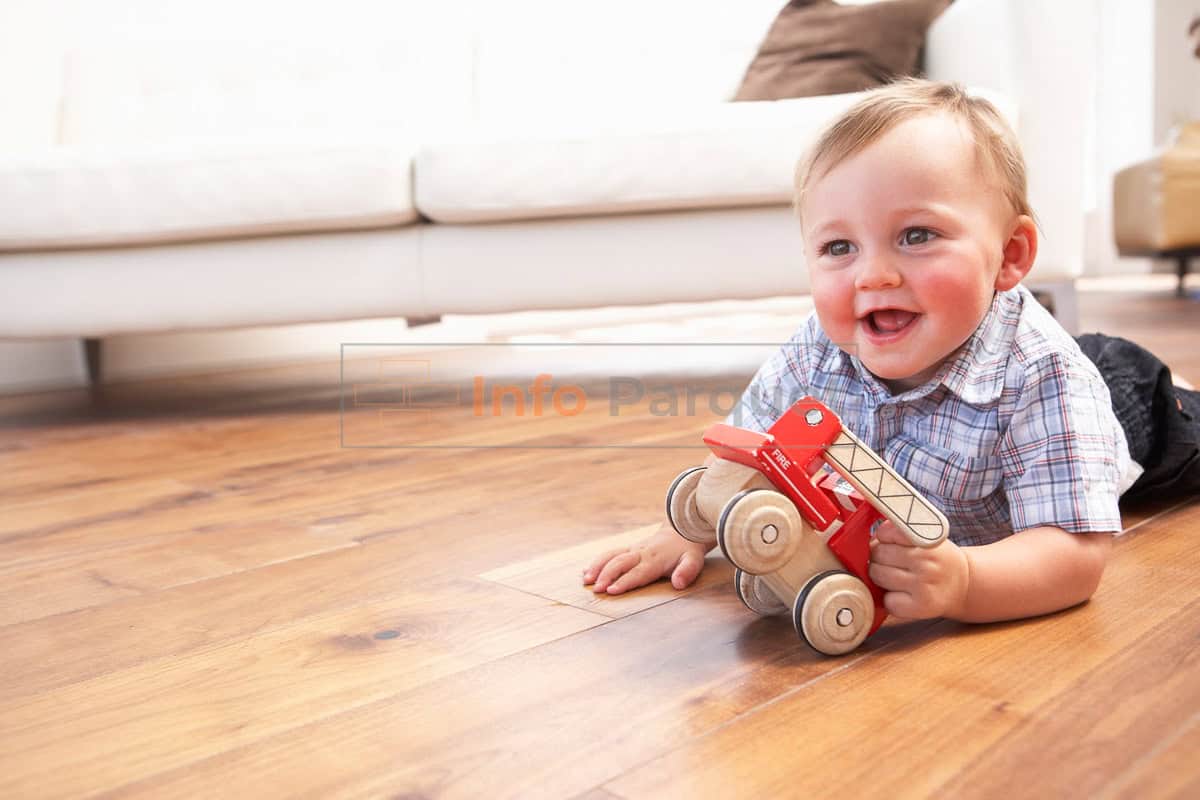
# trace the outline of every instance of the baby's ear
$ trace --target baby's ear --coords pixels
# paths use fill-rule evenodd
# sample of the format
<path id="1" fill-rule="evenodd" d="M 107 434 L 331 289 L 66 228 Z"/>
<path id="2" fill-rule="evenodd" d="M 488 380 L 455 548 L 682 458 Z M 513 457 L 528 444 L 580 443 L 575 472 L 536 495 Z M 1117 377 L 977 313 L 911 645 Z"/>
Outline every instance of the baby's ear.
<path id="1" fill-rule="evenodd" d="M 1013 288 L 1029 273 L 1035 260 L 1038 247 L 1038 237 L 1036 225 L 1031 217 L 1020 214 L 1003 248 L 1003 260 L 996 279 L 995 289 L 1003 291 Z"/>

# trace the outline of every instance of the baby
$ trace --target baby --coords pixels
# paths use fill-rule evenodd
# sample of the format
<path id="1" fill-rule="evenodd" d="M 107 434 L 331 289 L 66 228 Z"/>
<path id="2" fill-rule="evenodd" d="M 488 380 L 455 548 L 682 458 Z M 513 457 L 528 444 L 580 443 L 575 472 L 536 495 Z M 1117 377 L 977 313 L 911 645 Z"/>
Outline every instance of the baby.
<path id="1" fill-rule="evenodd" d="M 870 576 L 885 592 L 885 607 L 895 617 L 995 621 L 1048 613 L 1086 601 L 1099 585 L 1114 535 L 1122 529 L 1117 499 L 1140 476 L 1123 423 L 1151 400 L 1124 392 L 1116 409 L 1101 369 L 1130 362 L 1120 345 L 1139 350 L 1141 375 L 1163 366 L 1133 344 L 1101 336 L 1085 342 L 1088 356 L 1020 283 L 1034 265 L 1039 235 L 1026 195 L 1025 167 L 1016 137 L 994 107 L 953 84 L 908 80 L 872 92 L 827 129 L 797 169 L 796 197 L 815 312 L 792 338 L 761 367 L 727 423 L 764 431 L 797 399 L 811 394 L 839 414 L 844 423 L 947 515 L 951 537 L 933 549 L 916 548 L 890 523 L 880 524 L 872 550 Z M 706 547 L 686 541 L 665 523 L 657 533 L 631 548 L 607 553 L 585 568 L 582 579 L 596 591 L 618 594 L 669 575 L 676 589 L 690 585 L 703 568 Z M 1142 450 L 1162 448 L 1159 420 Z M 1194 392 L 1187 394 L 1191 409 L 1200 411 Z"/>

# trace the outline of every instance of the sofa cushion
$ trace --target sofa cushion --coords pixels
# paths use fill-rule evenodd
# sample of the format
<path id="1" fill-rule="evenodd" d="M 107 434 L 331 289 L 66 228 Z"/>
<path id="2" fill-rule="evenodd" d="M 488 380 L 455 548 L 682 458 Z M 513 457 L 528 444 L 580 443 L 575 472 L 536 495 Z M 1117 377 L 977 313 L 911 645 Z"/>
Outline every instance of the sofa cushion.
<path id="1" fill-rule="evenodd" d="M 73 49 L 65 59 L 59 145 L 118 145 L 176 140 L 233 139 L 249 135 L 294 138 L 298 135 L 344 138 L 370 130 L 411 141 L 427 139 L 441 127 L 457 128 L 473 120 L 471 41 L 434 30 L 400 30 L 386 41 L 355 40 L 353 45 L 262 40 L 130 41 L 113 40 Z"/>
<path id="2" fill-rule="evenodd" d="M 688 113 L 672 112 L 670 120 L 652 121 L 639 114 L 575 129 L 489 130 L 472 137 L 426 145 L 419 150 L 415 164 L 416 204 L 421 213 L 438 222 L 465 223 L 698 208 L 714 208 L 788 203 L 791 195 L 791 177 L 797 157 L 826 123 L 861 96 L 849 94 L 769 103 L 721 103 Z"/>
<path id="3" fill-rule="evenodd" d="M 883 84 L 896 77 L 916 74 L 926 31 L 930 24 L 949 4 L 951 0 L 890 0 L 863 5 L 841 5 L 830 0 L 793 0 L 780 11 L 748 69 L 735 99 L 748 101 L 798 97 L 860 91 Z"/>
<path id="4" fill-rule="evenodd" d="M 494 131 L 469 138 L 423 146 L 417 155 L 414 174 L 417 209 L 437 223 L 473 223 L 588 215 L 789 204 L 792 196 L 792 177 L 797 159 L 829 122 L 863 96 L 861 92 L 772 102 L 716 104 L 687 114 L 671 112 L 672 120 L 656 123 L 639 114 L 578 130 Z M 993 93 L 980 93 L 997 103 L 1002 113 L 1015 114 L 1013 104 Z"/>
<path id="5" fill-rule="evenodd" d="M 244 141 L 232 143 L 142 145 L 134 149 L 64 148 L 0 158 L 0 250 L 22 250 L 194 240 L 293 232 L 361 229 L 403 225 L 417 220 L 411 194 L 412 147 L 392 144 Z"/>

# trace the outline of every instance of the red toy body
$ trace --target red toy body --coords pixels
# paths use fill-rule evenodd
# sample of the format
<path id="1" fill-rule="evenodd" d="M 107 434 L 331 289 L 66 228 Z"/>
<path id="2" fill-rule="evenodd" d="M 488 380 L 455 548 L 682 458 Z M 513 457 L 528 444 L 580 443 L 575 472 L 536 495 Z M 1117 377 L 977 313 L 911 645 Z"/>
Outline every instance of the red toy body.
<path id="1" fill-rule="evenodd" d="M 831 534 L 825 543 L 848 571 L 866 584 L 874 600 L 875 616 L 868 635 L 882 626 L 887 614 L 883 604 L 883 591 L 869 578 L 868 569 L 871 537 L 875 523 L 883 519 L 883 514 L 866 502 L 858 491 L 853 489 L 841 495 L 847 500 L 838 502 L 836 488 L 840 483 L 837 475 L 824 473 L 823 452 L 843 431 L 838 417 L 829 414 L 816 426 L 797 425 L 798 414 L 787 413 L 764 434 L 723 424 L 715 424 L 706 430 L 703 439 L 716 456 L 752 467 L 764 474 L 776 488 L 795 503 L 800 513 L 816 532 Z M 814 410 L 809 404 L 797 405 L 802 412 Z"/>
<path id="2" fill-rule="evenodd" d="M 947 520 L 884 461 L 844 427 L 836 415 L 816 399 L 805 398 L 792 406 L 765 434 L 718 423 L 705 430 L 704 441 L 721 461 L 708 468 L 692 468 L 679 476 L 668 493 L 668 516 L 680 534 L 693 541 L 711 541 L 713 532 L 726 555 L 738 566 L 738 591 L 744 602 L 758 613 L 773 613 L 792 604 L 797 632 L 819 651 L 834 654 L 850 650 L 884 622 L 883 591 L 871 581 L 868 571 L 872 530 L 881 519 L 890 519 L 918 546 L 934 546 L 946 536 Z M 831 588 L 818 593 L 827 608 L 809 609 L 813 586 L 832 578 Z"/>

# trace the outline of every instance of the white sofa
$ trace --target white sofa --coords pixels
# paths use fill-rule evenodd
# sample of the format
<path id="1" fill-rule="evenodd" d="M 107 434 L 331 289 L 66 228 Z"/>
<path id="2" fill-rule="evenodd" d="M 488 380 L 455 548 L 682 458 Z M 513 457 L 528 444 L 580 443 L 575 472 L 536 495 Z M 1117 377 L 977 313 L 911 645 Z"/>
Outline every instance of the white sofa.
<path id="1" fill-rule="evenodd" d="M 133 38 L 72 47 L 64 56 L 62 95 L 55 104 L 54 141 L 4 149 L 0 165 L 0 339 L 75 337 L 392 316 L 425 319 L 443 314 L 775 296 L 806 291 L 797 227 L 788 207 L 794 161 L 819 128 L 858 96 L 839 95 L 761 103 L 727 103 L 781 0 L 715 4 L 522 1 L 469 19 L 410 17 L 401 31 L 375 31 L 352 41 Z M 930 30 L 926 51 L 927 73 L 991 92 L 1017 123 L 1029 163 L 1031 197 L 1044 231 L 1032 283 L 1057 291 L 1060 316 L 1073 325 L 1072 281 L 1083 265 L 1083 138 L 1092 60 L 1083 1 L 957 0 Z"/>

